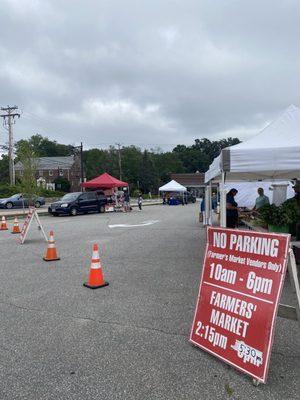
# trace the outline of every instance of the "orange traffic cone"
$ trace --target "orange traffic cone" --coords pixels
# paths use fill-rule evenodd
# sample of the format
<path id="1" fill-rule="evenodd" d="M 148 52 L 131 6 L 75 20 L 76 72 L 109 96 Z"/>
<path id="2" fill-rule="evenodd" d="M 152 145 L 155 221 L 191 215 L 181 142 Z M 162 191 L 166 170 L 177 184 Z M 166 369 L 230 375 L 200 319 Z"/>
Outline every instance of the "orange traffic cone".
<path id="1" fill-rule="evenodd" d="M 101 264 L 99 254 L 98 245 L 94 244 L 93 248 L 93 252 L 91 264 L 90 269 L 89 280 L 88 282 L 83 284 L 83 286 L 93 289 L 104 287 L 109 285 L 109 283 L 104 281 Z"/>
<path id="2" fill-rule="evenodd" d="M 55 244 L 53 231 L 50 231 L 50 237 L 49 237 L 47 250 L 45 256 L 42 258 L 46 261 L 53 261 L 60 260 L 60 259 L 57 255 Z"/>
<path id="3" fill-rule="evenodd" d="M 11 233 L 13 234 L 17 234 L 21 233 L 21 232 L 18 221 L 17 217 L 15 217 L 13 225 L 13 228 Z"/>
<path id="4" fill-rule="evenodd" d="M 2 220 L 0 228 L 0 230 L 8 230 L 7 224 L 6 221 L 5 216 L 2 216 Z"/>

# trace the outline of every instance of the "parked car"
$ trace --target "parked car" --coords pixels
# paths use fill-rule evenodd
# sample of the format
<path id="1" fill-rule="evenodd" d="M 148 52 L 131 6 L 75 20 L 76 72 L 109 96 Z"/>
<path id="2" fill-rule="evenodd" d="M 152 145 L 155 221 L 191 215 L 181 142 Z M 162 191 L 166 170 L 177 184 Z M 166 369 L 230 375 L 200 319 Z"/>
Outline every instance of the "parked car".
<path id="1" fill-rule="evenodd" d="M 51 203 L 47 211 L 54 216 L 61 215 L 70 215 L 74 216 L 80 213 L 97 212 L 101 213 L 105 212 L 105 206 L 107 203 L 107 199 L 103 191 L 91 191 L 89 192 L 77 192 L 69 193 L 64 196 L 58 201 Z"/>
<path id="2" fill-rule="evenodd" d="M 0 208 L 5 208 L 10 209 L 20 207 L 29 207 L 29 202 L 28 198 L 24 197 L 23 194 L 18 193 L 8 198 L 0 199 Z M 34 205 L 37 208 L 45 204 L 45 200 L 43 197 L 39 197 L 35 195 L 34 195 L 32 200 L 32 204 L 30 204 L 30 205 Z"/>

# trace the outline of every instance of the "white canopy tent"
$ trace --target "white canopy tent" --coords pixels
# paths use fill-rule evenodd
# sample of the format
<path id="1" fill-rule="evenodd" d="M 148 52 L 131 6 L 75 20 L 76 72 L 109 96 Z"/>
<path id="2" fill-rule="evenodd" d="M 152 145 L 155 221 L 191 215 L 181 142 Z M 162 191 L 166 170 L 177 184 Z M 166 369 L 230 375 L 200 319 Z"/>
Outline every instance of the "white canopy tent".
<path id="1" fill-rule="evenodd" d="M 171 180 L 171 181 L 164 185 L 159 188 L 159 191 L 162 192 L 186 192 L 187 190 L 188 189 L 174 180 Z"/>
<path id="2" fill-rule="evenodd" d="M 300 108 L 290 105 L 282 114 L 259 133 L 253 137 L 241 143 L 222 150 L 221 154 L 215 159 L 208 170 L 205 175 L 205 182 L 214 181 L 220 181 L 222 172 L 226 172 L 226 179 L 231 181 L 254 180 L 288 180 L 296 178 L 300 180 Z"/>
<path id="3" fill-rule="evenodd" d="M 274 202 L 273 196 L 274 190 L 272 186 L 275 182 L 266 181 L 238 182 L 232 182 L 226 181 L 225 185 L 226 193 L 232 188 L 239 190 L 235 198 L 236 202 L 238 203 L 239 207 L 246 207 L 250 209 L 254 208 L 256 198 L 258 197 L 257 188 L 264 188 L 264 194 L 268 197 L 271 204 Z M 286 187 L 286 198 L 292 198 L 295 194 L 292 183 L 285 181 L 276 182 L 276 184 L 281 184 Z"/>
<path id="4" fill-rule="evenodd" d="M 250 139 L 231 147 L 222 150 L 221 154 L 215 159 L 208 170 L 205 175 L 205 183 L 221 182 L 221 226 L 226 226 L 226 191 L 224 185 L 225 181 L 238 181 L 267 180 L 267 181 L 300 179 L 300 109 L 291 105 L 277 118 L 259 133 Z"/>

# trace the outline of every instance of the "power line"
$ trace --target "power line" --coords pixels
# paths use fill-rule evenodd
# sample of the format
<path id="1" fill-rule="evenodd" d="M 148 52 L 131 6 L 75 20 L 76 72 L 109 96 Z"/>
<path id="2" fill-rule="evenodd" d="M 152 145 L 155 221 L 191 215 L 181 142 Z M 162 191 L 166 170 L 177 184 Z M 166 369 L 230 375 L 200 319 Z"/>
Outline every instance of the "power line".
<path id="1" fill-rule="evenodd" d="M 10 183 L 11 185 L 15 185 L 15 178 L 14 157 L 14 153 L 13 132 L 13 124 L 15 124 L 15 119 L 16 117 L 20 118 L 20 114 L 14 111 L 18 109 L 18 107 L 16 106 L 8 106 L 6 107 L 1 107 L 1 111 L 3 111 L 6 113 L 0 115 L 3 119 L 3 123 L 5 127 L 8 131 L 9 139 L 8 149 L 9 163 L 9 169 Z"/>
<path id="2" fill-rule="evenodd" d="M 28 112 L 24 112 L 21 116 L 30 121 L 35 120 L 34 123 L 44 130 L 46 134 L 50 134 L 57 133 L 63 136 L 65 135 L 65 132 L 62 131 L 61 128 L 54 127 L 54 128 L 47 125 L 44 122 L 41 118 L 33 114 Z M 53 122 L 47 119 L 46 118 L 46 122 L 50 122 L 51 125 L 52 123 Z"/>

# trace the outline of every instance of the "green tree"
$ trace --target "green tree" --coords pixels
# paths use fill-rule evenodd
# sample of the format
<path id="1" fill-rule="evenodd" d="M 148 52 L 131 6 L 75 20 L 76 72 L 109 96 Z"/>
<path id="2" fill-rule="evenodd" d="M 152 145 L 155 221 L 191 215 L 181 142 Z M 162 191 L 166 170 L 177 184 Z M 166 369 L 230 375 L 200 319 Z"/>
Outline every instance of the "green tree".
<path id="1" fill-rule="evenodd" d="M 30 203 L 33 203 L 34 196 L 37 192 L 36 176 L 37 166 L 37 162 L 36 155 L 33 148 L 33 145 L 28 142 L 24 141 L 20 147 L 18 157 L 23 166 L 23 174 L 21 178 L 20 177 L 21 182 L 21 186 L 23 194 L 28 198 Z"/>
<path id="2" fill-rule="evenodd" d="M 207 170 L 210 163 L 210 159 L 209 155 L 203 152 L 199 149 L 195 147 L 190 146 L 178 145 L 173 150 L 181 161 L 185 170 L 185 172 L 189 173 L 193 173 L 197 171 L 201 172 L 205 172 Z"/>
<path id="3" fill-rule="evenodd" d="M 107 172 L 112 175 L 118 178 L 119 176 L 119 164 L 118 159 L 119 157 L 118 150 L 116 147 L 112 146 L 110 146 L 108 150 L 108 159 Z"/>
<path id="4" fill-rule="evenodd" d="M 110 160 L 109 154 L 107 150 L 95 149 L 89 149 L 91 150 L 84 151 L 83 156 L 86 173 L 87 179 L 89 180 L 105 172 L 108 172 L 109 168 Z"/>
<path id="5" fill-rule="evenodd" d="M 123 147 L 121 151 L 122 161 L 122 179 L 130 183 L 132 190 L 136 189 L 139 185 L 140 173 L 140 168 L 142 161 L 143 154 L 139 148 L 135 146 L 129 146 L 127 147 Z"/>
<path id="6" fill-rule="evenodd" d="M 75 147 L 71 145 L 60 144 L 55 141 L 51 141 L 46 137 L 37 134 L 32 136 L 28 139 L 22 139 L 15 144 L 16 154 L 18 156 L 20 150 L 24 144 L 24 143 L 28 143 L 30 145 L 37 157 L 43 157 L 64 156 L 68 156 L 73 155 L 76 151 Z"/>
<path id="7" fill-rule="evenodd" d="M 151 153 L 149 153 L 146 149 L 143 153 L 142 159 L 141 161 L 139 177 L 140 187 L 143 193 L 148 193 L 149 191 L 153 192 L 157 192 L 159 183 L 159 177 L 154 164 Z"/>
<path id="8" fill-rule="evenodd" d="M 151 156 L 154 162 L 156 170 L 159 171 L 159 185 L 163 184 L 167 182 L 171 179 L 171 173 L 182 173 L 186 171 L 183 165 L 182 161 L 176 152 L 167 152 L 165 153 L 156 153 Z"/>
<path id="9" fill-rule="evenodd" d="M 239 143 L 241 141 L 237 138 L 232 138 L 222 139 L 218 141 L 211 141 L 206 138 L 201 139 L 196 139 L 194 144 L 191 146 L 180 145 L 176 146 L 173 150 L 178 156 L 182 162 L 186 172 L 192 173 L 197 171 L 202 172 L 206 172 L 215 157 L 219 155 L 222 149 Z"/>
<path id="10" fill-rule="evenodd" d="M 8 156 L 3 154 L 1 157 L 0 162 L 0 183 L 3 184 L 8 184 L 9 182 L 9 160 Z"/>
<path id="11" fill-rule="evenodd" d="M 70 191 L 71 185 L 71 184 L 67 178 L 62 177 L 58 177 L 54 180 L 55 186 L 55 190 L 59 191 L 68 192 Z"/>
<path id="12" fill-rule="evenodd" d="M 159 149 L 154 149 L 142 151 L 139 147 L 133 146 L 124 146 L 121 148 L 122 170 L 122 179 L 129 182 L 132 190 L 141 189 L 146 193 L 150 190 L 155 192 L 159 185 L 166 183 L 170 178 L 172 173 L 184 173 L 205 172 L 215 157 L 219 155 L 222 149 L 240 142 L 238 138 L 230 138 L 212 141 L 206 138 L 198 139 L 190 146 L 179 144 L 170 152 L 164 152 Z M 115 146 L 111 146 L 107 149 L 92 149 L 84 151 L 83 155 L 85 168 L 87 179 L 91 179 L 105 172 L 107 172 L 115 177 L 119 177 L 119 155 L 118 150 Z M 34 153 L 36 157 L 69 156 L 77 153 L 79 151 L 74 146 L 62 144 L 56 142 L 37 134 L 32 136 L 28 139 L 22 139 L 16 143 L 16 149 L 17 159 L 21 155 L 23 147 L 28 145 Z M 0 163 L 0 180 L 5 183 L 8 178 L 8 161 L 7 156 L 2 156 Z"/>

